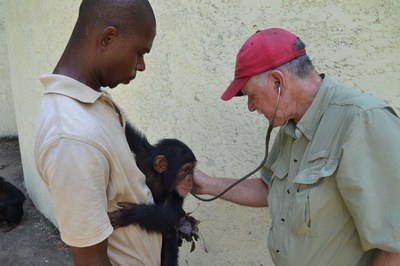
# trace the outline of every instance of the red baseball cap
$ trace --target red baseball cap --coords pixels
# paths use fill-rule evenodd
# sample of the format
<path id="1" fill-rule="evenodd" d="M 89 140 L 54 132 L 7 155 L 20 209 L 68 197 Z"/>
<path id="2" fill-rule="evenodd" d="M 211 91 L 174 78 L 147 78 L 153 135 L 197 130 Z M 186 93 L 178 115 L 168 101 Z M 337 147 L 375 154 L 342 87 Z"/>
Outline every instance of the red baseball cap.
<path id="1" fill-rule="evenodd" d="M 247 82 L 251 77 L 275 68 L 307 53 L 305 49 L 296 49 L 295 44 L 298 37 L 292 33 L 286 30 L 278 28 L 271 28 L 255 32 L 243 45 L 239 51 L 236 58 L 235 73 L 234 79 L 228 88 L 224 92 L 221 97 L 222 100 L 227 101 L 236 96 L 241 96 L 240 90 Z"/>

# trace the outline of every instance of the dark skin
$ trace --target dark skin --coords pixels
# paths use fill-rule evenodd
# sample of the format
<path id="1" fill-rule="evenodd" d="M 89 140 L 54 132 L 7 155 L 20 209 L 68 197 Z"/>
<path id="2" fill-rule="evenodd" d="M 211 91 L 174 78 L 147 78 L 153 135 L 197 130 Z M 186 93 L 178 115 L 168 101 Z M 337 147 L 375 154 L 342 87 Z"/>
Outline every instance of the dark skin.
<path id="1" fill-rule="evenodd" d="M 78 21 L 73 33 L 60 59 L 52 74 L 59 74 L 70 77 L 88 86 L 94 90 L 99 91 L 101 87 L 108 87 L 113 88 L 122 83 L 127 84 L 135 78 L 137 71 L 145 71 L 145 66 L 144 55 L 150 52 L 156 33 L 156 28 L 155 21 L 151 14 L 147 14 L 148 10 L 143 9 L 138 11 L 144 14 L 141 25 L 124 25 L 124 32 L 123 29 L 113 25 L 100 24 L 93 27 L 84 25 Z M 70 249 L 75 265 L 111 265 L 107 255 L 107 248 L 108 240 L 106 239 L 101 242 L 92 246 L 86 247 L 75 247 L 71 246 Z M 137 9 L 141 9 L 141 5 L 137 5 Z M 129 33 L 126 28 L 132 29 Z"/>
<path id="2" fill-rule="evenodd" d="M 148 143 L 147 139 L 128 123 L 125 130 L 130 149 L 135 153 L 137 162 L 139 169 L 146 175 L 146 182 L 152 193 L 156 205 L 139 205 L 125 202 L 117 203 L 122 208 L 109 214 L 112 225 L 117 228 L 133 224 L 138 225 L 148 231 L 153 232 L 162 233 L 163 237 L 161 257 L 161 265 L 166 266 L 178 265 L 178 242 L 176 226 L 185 213 L 182 207 L 185 196 L 191 191 L 193 184 L 192 176 L 196 163 L 196 158 L 188 146 L 176 139 L 164 139 L 154 146 Z"/>
<path id="3" fill-rule="evenodd" d="M 142 30 L 127 37 L 122 37 L 117 28 L 113 26 L 109 26 L 103 29 L 97 29 L 88 36 L 87 39 L 92 39 L 93 42 L 85 41 L 80 49 L 66 50 L 60 60 L 53 72 L 55 74 L 61 74 L 75 79 L 97 91 L 103 86 L 113 88 L 122 83 L 127 84 L 136 77 L 136 71 L 145 71 L 144 55 L 150 52 L 155 35 L 155 26 L 147 25 Z M 123 71 L 119 71 L 118 74 L 111 75 L 118 69 L 123 67 Z M 110 69 L 115 65 L 119 65 L 114 69 Z"/>
<path id="4" fill-rule="evenodd" d="M 0 227 L 3 232 L 7 232 L 11 230 L 17 226 L 21 221 L 23 213 L 23 204 L 25 200 L 25 196 L 19 189 L 9 182 L 5 181 L 1 176 L 0 179 Z"/>
<path id="5" fill-rule="evenodd" d="M 96 265 L 102 266 L 111 265 L 111 264 L 107 256 L 108 239 L 106 239 L 101 242 L 93 246 L 81 248 L 74 247 L 70 247 L 70 251 L 73 258 L 74 264 L 75 266 Z"/>
<path id="6" fill-rule="evenodd" d="M 84 73 L 75 67 L 80 65 L 80 63 L 74 63 L 74 68 L 68 68 L 64 69 L 65 65 L 60 66 L 53 72 L 70 76 L 78 80 L 96 90 L 100 90 L 100 87 L 108 83 L 110 87 L 114 87 L 121 83 L 127 84 L 134 78 L 134 74 L 127 75 L 125 79 L 115 80 L 114 79 L 102 74 L 103 70 L 103 66 L 112 55 L 118 52 L 118 48 L 130 46 L 132 51 L 138 51 L 134 58 L 133 63 L 135 71 L 145 71 L 145 65 L 143 55 L 150 50 L 155 33 L 155 29 L 150 27 L 147 29 L 142 37 L 134 36 L 128 40 L 122 40 L 118 34 L 118 30 L 112 26 L 105 30 L 97 32 L 93 38 L 98 39 L 98 42 L 95 42 L 96 46 L 96 52 L 91 55 L 90 54 L 85 57 L 77 55 L 76 58 L 88 58 L 88 61 L 94 60 L 96 65 L 99 65 L 98 70 L 94 69 L 90 72 Z M 81 248 L 77 247 L 70 247 L 71 254 L 73 255 L 75 265 L 111 265 L 107 256 L 107 239 L 98 244 L 88 247 Z"/>
<path id="7" fill-rule="evenodd" d="M 79 70 L 80 63 L 74 62 L 72 68 L 65 64 L 58 65 L 54 72 L 72 77 L 78 80 L 96 90 L 100 90 L 100 87 L 108 83 L 110 87 L 114 87 L 121 83 L 128 84 L 134 78 L 134 74 L 127 75 L 119 80 L 115 80 L 107 75 L 101 73 L 106 70 L 104 66 L 112 55 L 120 53 L 118 50 L 129 46 L 131 51 L 138 51 L 132 56 L 134 59 L 132 65 L 135 71 L 145 71 L 145 65 L 143 55 L 148 51 L 150 51 L 151 45 L 155 35 L 155 28 L 148 26 L 143 35 L 133 36 L 127 40 L 121 39 L 116 28 L 110 26 L 102 32 L 100 31 L 94 33 L 93 38 L 99 40 L 94 43 L 96 49 L 87 49 L 91 51 L 95 50 L 96 52 L 82 56 L 77 55 L 75 58 L 87 58 L 82 63 L 84 64 L 93 61 L 94 64 L 99 66 L 85 73 Z M 79 247 L 69 247 L 74 260 L 75 265 L 111 265 L 107 256 L 107 239 L 98 244 L 88 247 L 81 248 Z M 86 68 L 83 64 L 81 68 Z"/>

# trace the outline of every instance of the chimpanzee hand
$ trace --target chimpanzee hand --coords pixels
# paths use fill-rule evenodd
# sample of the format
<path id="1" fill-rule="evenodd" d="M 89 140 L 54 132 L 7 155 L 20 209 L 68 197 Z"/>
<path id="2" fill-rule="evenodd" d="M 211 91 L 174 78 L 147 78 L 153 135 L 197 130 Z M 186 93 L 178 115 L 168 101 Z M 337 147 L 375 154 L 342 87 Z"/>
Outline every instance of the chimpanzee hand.
<path id="1" fill-rule="evenodd" d="M 137 204 L 126 202 L 119 202 L 118 201 L 117 206 L 120 207 L 119 209 L 108 213 L 109 218 L 114 230 L 118 228 L 123 227 L 129 225 L 129 221 L 128 223 L 127 220 L 124 216 L 130 211 L 126 211 L 134 208 L 138 205 Z"/>

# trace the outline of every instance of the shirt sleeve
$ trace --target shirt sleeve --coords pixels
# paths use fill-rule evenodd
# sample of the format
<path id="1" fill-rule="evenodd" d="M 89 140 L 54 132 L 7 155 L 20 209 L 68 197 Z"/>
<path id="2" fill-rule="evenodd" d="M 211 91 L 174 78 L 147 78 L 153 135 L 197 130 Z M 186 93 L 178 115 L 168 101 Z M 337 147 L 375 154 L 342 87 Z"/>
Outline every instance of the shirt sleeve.
<path id="1" fill-rule="evenodd" d="M 43 155 L 40 160 L 44 178 L 47 182 L 50 193 L 53 199 L 55 215 L 59 228 L 62 240 L 69 245 L 77 247 L 84 247 L 94 245 L 104 240 L 111 234 L 113 230 L 107 214 L 107 197 L 106 193 L 109 175 L 109 163 L 105 157 L 95 146 L 76 140 L 61 138 L 51 145 Z"/>
<path id="2" fill-rule="evenodd" d="M 393 252 L 400 252 L 400 206 L 398 202 L 400 189 L 400 119 L 386 109 L 374 109 L 363 112 L 354 119 L 349 129 L 347 139 L 342 148 L 342 156 L 337 175 L 337 183 L 345 204 L 349 210 L 355 222 L 363 249 L 368 250 L 375 248 Z"/>

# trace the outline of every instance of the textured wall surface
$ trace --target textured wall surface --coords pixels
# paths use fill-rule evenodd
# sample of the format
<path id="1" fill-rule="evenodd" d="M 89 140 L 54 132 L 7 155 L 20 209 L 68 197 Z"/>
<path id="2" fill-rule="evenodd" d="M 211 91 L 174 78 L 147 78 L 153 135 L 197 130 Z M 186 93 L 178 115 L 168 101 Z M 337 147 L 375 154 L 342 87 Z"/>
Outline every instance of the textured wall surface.
<path id="1" fill-rule="evenodd" d="M 5 10 L 3 1 L 0 1 L 0 43 L 4 45 L 0 45 L 0 137 L 7 136 L 17 136 L 17 131 L 14 108 L 11 86 L 9 68 L 8 51 L 7 40 L 7 36 L 3 33 L 5 33 Z"/>
<path id="2" fill-rule="evenodd" d="M 35 170 L 32 155 L 32 139 L 36 115 L 43 89 L 38 79 L 41 74 L 52 71 L 65 46 L 77 16 L 77 10 L 80 1 L 57 1 L 39 0 L 27 1 L 1 0 L 5 5 L 6 32 L 8 43 L 11 85 L 15 104 L 15 112 L 22 160 L 25 182 L 29 195 L 36 206 L 43 214 L 54 222 L 51 200 L 45 187 Z"/>
<path id="3" fill-rule="evenodd" d="M 249 0 L 234 0 L 158 1 L 152 0 L 152 4 L 157 18 L 157 35 L 151 53 L 145 56 L 147 70 L 139 74 L 133 83 L 113 89 L 111 93 L 131 121 L 147 134 L 152 142 L 164 137 L 177 137 L 192 147 L 198 159 L 198 167 L 208 173 L 217 176 L 240 177 L 255 168 L 263 158 L 265 132 L 268 124 L 262 116 L 248 112 L 245 97 L 226 102 L 221 101 L 219 97 L 232 79 L 236 53 L 244 41 L 258 29 L 270 27 L 283 27 L 297 33 L 307 45 L 308 53 L 319 71 L 326 73 L 338 81 L 359 90 L 376 95 L 386 100 L 395 107 L 400 107 L 400 62 L 400 29 L 399 24 L 400 2 L 396 0 L 357 0 L 353 1 L 339 0 L 328 1 L 316 0 L 277 0 L 271 1 Z M 38 76 L 53 69 L 66 44 L 76 18 L 79 1 L 44 0 L 26 1 L 7 0 L 7 33 L 10 56 L 10 74 L 14 97 L 17 104 L 15 108 L 23 158 L 24 174 L 30 195 L 39 209 L 52 219 L 51 205 L 45 190 L 34 170 L 30 153 L 32 132 L 39 101 L 43 89 L 38 80 Z M 272 265 L 267 249 L 267 236 L 269 228 L 269 214 L 267 209 L 246 208 L 220 201 L 209 203 L 200 203 L 189 195 L 184 208 L 189 211 L 199 206 L 193 215 L 202 221 L 200 227 L 208 252 L 204 250 L 202 241 L 197 242 L 197 249 L 189 254 L 190 245 L 183 245 L 180 258 L 181 265 Z"/>

